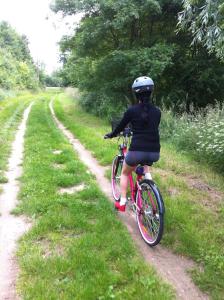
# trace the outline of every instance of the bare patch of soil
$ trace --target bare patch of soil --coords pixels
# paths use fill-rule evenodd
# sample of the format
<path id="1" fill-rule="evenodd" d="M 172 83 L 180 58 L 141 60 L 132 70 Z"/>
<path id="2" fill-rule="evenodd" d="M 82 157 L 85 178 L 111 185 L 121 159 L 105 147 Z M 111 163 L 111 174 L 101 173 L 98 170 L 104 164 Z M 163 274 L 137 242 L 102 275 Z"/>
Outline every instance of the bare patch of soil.
<path id="1" fill-rule="evenodd" d="M 198 190 L 202 192 L 204 196 L 200 199 L 201 204 L 206 207 L 212 209 L 213 212 L 215 212 L 219 211 L 220 207 L 224 200 L 224 195 L 220 192 L 211 187 L 205 183 L 198 179 L 187 178 L 188 185 L 193 189 L 194 189 Z"/>
<path id="2" fill-rule="evenodd" d="M 211 191 L 212 189 L 211 187 L 204 183 L 199 181 L 192 180 L 191 183 L 192 188 L 199 189 L 197 190 L 204 191 Z"/>
<path id="3" fill-rule="evenodd" d="M 97 222 L 97 220 L 95 219 L 88 219 L 88 223 L 91 225 L 95 225 Z"/>
<path id="4" fill-rule="evenodd" d="M 176 196 L 180 194 L 180 192 L 177 188 L 173 188 L 171 186 L 168 190 L 169 195 L 172 196 Z"/>
<path id="5" fill-rule="evenodd" d="M 186 181 L 188 185 L 190 188 L 198 190 L 204 193 L 204 196 L 200 201 L 204 206 L 210 208 L 214 211 L 220 210 L 219 209 L 221 204 L 223 203 L 224 199 L 224 194 L 218 191 L 202 181 L 196 177 L 186 177 Z"/>
<path id="6" fill-rule="evenodd" d="M 57 155 L 60 155 L 62 152 L 62 150 L 55 150 L 54 149 L 53 154 Z"/>
<path id="7" fill-rule="evenodd" d="M 60 188 L 59 191 L 60 194 L 73 194 L 77 192 L 79 192 L 85 189 L 85 186 L 82 182 L 82 184 L 66 188 Z"/>
<path id="8" fill-rule="evenodd" d="M 158 168 L 154 168 L 153 171 L 153 173 L 158 173 L 161 177 L 166 178 L 174 174 L 170 171 L 169 171 L 162 169 Z"/>
<path id="9" fill-rule="evenodd" d="M 21 165 L 23 157 L 23 152 L 24 136 L 28 117 L 32 104 L 24 111 L 23 119 L 19 127 L 14 141 L 12 145 L 12 151 L 8 165 L 8 171 L 6 175 L 8 182 L 2 186 L 3 191 L 0 197 L 0 269 L 0 300 L 14 300 L 18 299 L 15 286 L 18 272 L 18 268 L 15 257 L 16 243 L 19 238 L 32 226 L 25 217 L 16 217 L 11 215 L 11 211 L 17 206 L 17 197 L 19 190 L 19 185 L 17 179 L 21 176 L 22 170 Z"/>
<path id="10" fill-rule="evenodd" d="M 55 256 L 64 256 L 65 254 L 65 248 L 64 246 L 59 244 L 55 245 L 52 244 L 52 242 L 46 239 L 45 239 L 41 241 L 41 247 L 43 252 L 42 257 L 45 259 Z"/>
<path id="11" fill-rule="evenodd" d="M 66 167 L 62 164 L 60 164 L 54 163 L 53 166 L 54 169 L 63 169 Z"/>
<path id="12" fill-rule="evenodd" d="M 186 180 L 189 186 L 192 188 L 196 189 L 200 191 L 205 191 L 216 197 L 214 198 L 219 198 L 221 200 L 223 195 L 222 194 L 222 193 L 216 190 L 204 182 L 199 179 L 200 178 L 194 177 L 186 177 Z"/>
<path id="13" fill-rule="evenodd" d="M 55 241 L 54 241 L 50 238 L 42 238 L 40 239 L 36 242 L 37 244 L 41 249 L 42 258 L 47 259 L 51 257 L 61 256 L 65 256 L 66 254 L 66 248 L 67 250 L 66 243 L 67 241 L 74 240 L 78 239 L 84 235 L 84 233 L 83 232 L 79 232 L 71 231 L 69 232 L 63 232 L 62 234 L 63 236 L 57 240 Z"/>
<path id="14" fill-rule="evenodd" d="M 84 233 L 82 232 L 79 233 L 75 232 L 70 232 L 72 233 L 68 233 L 64 235 L 63 234 L 64 238 L 71 239 L 77 239 L 84 235 Z"/>
<path id="15" fill-rule="evenodd" d="M 194 262 L 184 257 L 173 254 L 172 252 L 160 245 L 154 248 L 148 247 L 141 237 L 136 224 L 135 217 L 131 211 L 124 214 L 119 214 L 119 217 L 126 226 L 138 248 L 148 264 L 154 266 L 163 279 L 172 285 L 175 289 L 177 298 L 187 300 L 192 299 L 196 300 L 201 299 L 208 299 L 208 296 L 202 293 L 194 284 L 188 273 L 189 270 L 196 267 Z M 58 127 L 68 139 L 75 151 L 77 151 L 80 159 L 87 167 L 96 178 L 97 181 L 102 190 L 109 199 L 113 202 L 111 187 L 109 180 L 105 178 L 104 173 L 105 170 L 91 154 L 90 151 L 86 150 L 82 144 L 73 135 L 57 118 L 54 112 L 52 102 L 50 104 L 50 109 L 54 120 Z M 163 175 L 167 177 L 167 173 Z"/>

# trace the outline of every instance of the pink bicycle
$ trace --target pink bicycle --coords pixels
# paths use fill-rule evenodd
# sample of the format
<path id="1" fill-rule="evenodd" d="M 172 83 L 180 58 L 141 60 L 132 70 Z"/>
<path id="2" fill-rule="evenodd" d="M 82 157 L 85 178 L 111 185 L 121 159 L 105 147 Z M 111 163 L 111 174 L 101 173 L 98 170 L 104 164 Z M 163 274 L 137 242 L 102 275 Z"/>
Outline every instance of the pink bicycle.
<path id="1" fill-rule="evenodd" d="M 135 170 L 135 177 L 132 173 L 129 177 L 130 185 L 130 197 L 127 199 L 136 215 L 137 224 L 140 231 L 142 237 L 146 243 L 150 246 L 154 246 L 158 244 L 162 238 L 164 225 L 164 217 L 165 209 L 163 200 L 160 192 L 158 188 L 155 183 L 151 180 L 144 179 L 144 165 L 138 165 Z M 130 141 L 131 131 L 129 128 L 125 128 L 125 129 L 120 135 L 122 138 L 122 142 L 119 146 L 119 153 L 114 157 L 112 165 L 111 181 L 112 187 L 113 196 L 116 202 L 120 197 L 120 179 L 123 162 L 128 149 L 128 145 Z"/>

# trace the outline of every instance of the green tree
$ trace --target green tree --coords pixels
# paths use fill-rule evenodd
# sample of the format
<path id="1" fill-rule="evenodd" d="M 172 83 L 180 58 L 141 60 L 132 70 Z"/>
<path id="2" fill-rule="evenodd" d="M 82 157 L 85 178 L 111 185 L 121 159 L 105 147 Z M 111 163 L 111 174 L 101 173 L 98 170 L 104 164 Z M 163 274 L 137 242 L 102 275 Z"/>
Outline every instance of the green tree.
<path id="1" fill-rule="evenodd" d="M 58 70 L 53 71 L 51 75 L 46 75 L 45 80 L 45 85 L 48 87 L 64 87 L 65 85 L 65 83 L 63 79 L 62 70 L 58 69 Z"/>
<path id="2" fill-rule="evenodd" d="M 188 30 L 192 33 L 193 37 L 193 44 L 197 42 L 201 43 L 211 52 L 215 52 L 218 57 L 224 60 L 224 4 L 223 0 L 184 0 L 183 4 L 184 10 L 179 13 L 179 26 Z"/>
<path id="3" fill-rule="evenodd" d="M 131 102 L 130 86 L 134 78 L 141 75 L 148 75 L 155 79 L 156 85 L 154 100 L 159 103 L 163 101 L 168 106 L 175 106 L 176 110 L 189 109 L 191 103 L 200 107 L 224 98 L 224 93 L 221 83 L 223 79 L 222 70 L 223 66 L 214 55 L 210 54 L 200 45 L 190 47 L 191 35 L 187 32 L 180 32 L 176 35 L 176 29 L 178 12 L 182 11 L 181 0 L 126 0 L 122 1 L 114 0 L 85 0 L 81 1 L 71 0 L 56 0 L 52 6 L 53 11 L 71 15 L 79 12 L 83 13 L 82 21 L 71 37 L 64 37 L 60 44 L 62 53 L 61 57 L 64 64 L 64 75 L 66 75 L 66 82 L 79 87 L 84 93 L 81 104 L 99 114 L 107 112 L 109 114 L 115 109 L 119 110 L 126 105 Z"/>
<path id="4" fill-rule="evenodd" d="M 0 25 L 0 88 L 5 89 L 36 89 L 38 86 L 36 71 L 36 69 L 33 63 L 28 46 L 28 41 L 26 37 L 18 35 L 14 29 L 6 22 L 1 22 Z"/>

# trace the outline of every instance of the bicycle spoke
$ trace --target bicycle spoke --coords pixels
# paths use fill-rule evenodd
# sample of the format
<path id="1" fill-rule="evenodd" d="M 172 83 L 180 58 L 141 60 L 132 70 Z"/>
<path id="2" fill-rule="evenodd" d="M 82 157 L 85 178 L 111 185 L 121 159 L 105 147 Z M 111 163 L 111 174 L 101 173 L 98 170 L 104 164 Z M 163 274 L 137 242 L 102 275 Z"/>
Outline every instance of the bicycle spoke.
<path id="1" fill-rule="evenodd" d="M 154 220 L 153 218 L 151 221 L 151 222 L 153 230 L 155 233 L 158 233 L 159 228 L 159 224 L 157 224 Z"/>
<path id="2" fill-rule="evenodd" d="M 141 184 L 141 190 L 139 191 L 138 206 L 140 205 L 140 209 L 139 213 L 136 214 L 139 227 L 141 234 L 143 238 L 148 244 L 153 246 L 157 244 L 160 240 L 162 235 L 163 225 L 163 219 L 161 219 L 159 212 L 158 202 L 156 196 L 148 182 L 143 180 Z"/>
<path id="3" fill-rule="evenodd" d="M 112 165 L 112 175 L 111 180 L 113 196 L 115 200 L 118 200 L 120 196 L 120 181 L 122 166 L 122 162 L 118 159 L 120 158 L 116 157 L 115 158 Z"/>

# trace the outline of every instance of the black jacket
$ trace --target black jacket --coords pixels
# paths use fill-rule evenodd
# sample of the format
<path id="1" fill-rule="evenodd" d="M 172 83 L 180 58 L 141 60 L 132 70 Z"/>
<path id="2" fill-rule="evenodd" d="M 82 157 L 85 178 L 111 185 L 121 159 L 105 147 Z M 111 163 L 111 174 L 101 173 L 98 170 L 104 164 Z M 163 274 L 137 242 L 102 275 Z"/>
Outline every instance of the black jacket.
<path id="1" fill-rule="evenodd" d="M 132 151 L 156 152 L 160 152 L 160 146 L 159 127 L 161 116 L 161 111 L 156 107 L 149 103 L 145 104 L 140 103 L 130 107 L 124 114 L 122 119 L 118 125 L 112 133 L 112 137 L 114 137 L 119 133 L 124 130 L 128 123 L 130 123 L 132 127 L 133 136 L 129 150 Z"/>

